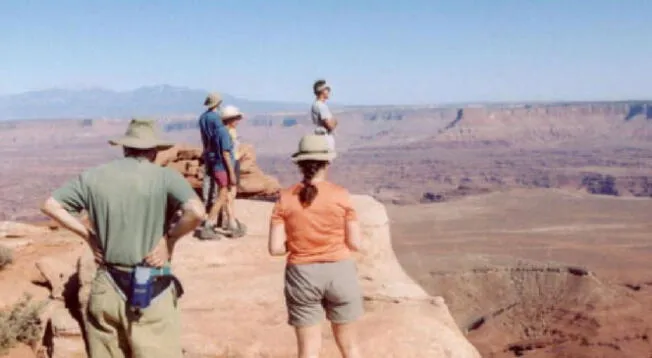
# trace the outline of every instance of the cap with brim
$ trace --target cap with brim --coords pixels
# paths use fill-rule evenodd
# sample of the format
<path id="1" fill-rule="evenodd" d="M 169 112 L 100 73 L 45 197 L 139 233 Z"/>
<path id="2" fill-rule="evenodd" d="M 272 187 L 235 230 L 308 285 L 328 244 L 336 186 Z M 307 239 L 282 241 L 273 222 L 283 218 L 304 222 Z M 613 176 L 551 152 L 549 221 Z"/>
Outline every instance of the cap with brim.
<path id="1" fill-rule="evenodd" d="M 302 138 L 300 142 L 298 151 L 291 156 L 294 163 L 309 160 L 318 161 L 325 161 L 330 162 L 336 158 L 336 153 L 331 149 L 325 136 L 321 135 L 307 135 Z"/>
<path id="2" fill-rule="evenodd" d="M 120 138 L 109 140 L 110 145 L 120 146 L 137 149 L 152 149 L 163 150 L 171 148 L 174 144 L 159 137 L 153 120 L 132 119 L 128 126 L 127 130 L 124 136 Z"/>

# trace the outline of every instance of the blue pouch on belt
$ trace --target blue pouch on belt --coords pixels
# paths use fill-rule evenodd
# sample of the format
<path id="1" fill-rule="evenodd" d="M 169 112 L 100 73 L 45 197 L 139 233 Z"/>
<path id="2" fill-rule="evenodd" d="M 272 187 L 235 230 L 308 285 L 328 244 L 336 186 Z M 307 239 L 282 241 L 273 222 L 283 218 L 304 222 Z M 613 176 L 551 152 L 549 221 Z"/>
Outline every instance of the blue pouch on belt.
<path id="1" fill-rule="evenodd" d="M 150 305 L 153 294 L 153 272 L 151 267 L 140 266 L 136 266 L 133 272 L 130 300 L 130 306 L 135 309 L 145 309 Z"/>
<path id="2" fill-rule="evenodd" d="M 136 266 L 130 271 L 121 270 L 111 265 L 106 265 L 106 269 L 116 286 L 128 303 L 131 308 L 136 311 L 141 311 L 149 306 L 151 302 L 155 298 L 172 284 L 174 285 L 177 298 L 179 298 L 183 295 L 184 291 L 182 286 L 178 279 L 172 273 L 170 267 L 156 268 L 145 266 Z"/>

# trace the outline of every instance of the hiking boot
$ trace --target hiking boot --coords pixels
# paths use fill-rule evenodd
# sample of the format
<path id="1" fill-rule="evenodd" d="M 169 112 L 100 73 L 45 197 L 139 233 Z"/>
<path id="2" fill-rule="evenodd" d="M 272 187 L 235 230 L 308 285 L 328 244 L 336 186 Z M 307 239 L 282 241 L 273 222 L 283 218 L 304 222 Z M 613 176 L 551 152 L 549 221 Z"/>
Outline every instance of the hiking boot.
<path id="1" fill-rule="evenodd" d="M 246 235 L 246 226 L 243 224 L 238 220 L 236 220 L 236 227 L 231 229 L 230 231 L 230 235 L 225 235 L 229 238 L 234 239 L 240 238 Z"/>
<path id="2" fill-rule="evenodd" d="M 227 237 L 231 237 L 233 234 L 233 230 L 228 229 L 221 226 L 215 226 L 211 229 L 219 235 L 221 235 Z"/>
<path id="3" fill-rule="evenodd" d="M 236 218 L 237 225 L 238 223 L 239 230 L 243 231 L 246 236 L 247 229 L 247 226 L 238 220 Z"/>
<path id="4" fill-rule="evenodd" d="M 221 235 L 210 227 L 208 226 L 204 226 L 195 231 L 195 237 L 199 239 L 200 240 L 219 240 L 223 237 Z"/>

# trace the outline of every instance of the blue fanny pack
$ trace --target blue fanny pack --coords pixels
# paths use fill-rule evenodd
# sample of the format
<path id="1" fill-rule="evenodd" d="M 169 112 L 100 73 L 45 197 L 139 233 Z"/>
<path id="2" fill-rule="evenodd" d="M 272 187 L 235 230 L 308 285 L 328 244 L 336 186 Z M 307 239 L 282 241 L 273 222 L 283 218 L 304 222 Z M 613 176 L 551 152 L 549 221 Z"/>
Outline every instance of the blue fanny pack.
<path id="1" fill-rule="evenodd" d="M 132 279 L 130 301 L 130 306 L 134 309 L 143 309 L 149 306 L 153 297 L 153 271 L 150 267 L 136 266 L 133 272 Z"/>
<path id="2" fill-rule="evenodd" d="M 183 294 L 183 288 L 179 280 L 173 275 L 169 267 L 158 268 L 154 268 L 146 266 L 136 266 L 131 270 L 128 271 L 107 265 L 106 267 L 108 272 L 123 296 L 127 301 L 131 309 L 135 311 L 139 311 L 148 307 L 154 299 L 172 284 L 174 284 L 177 298 L 180 298 Z"/>

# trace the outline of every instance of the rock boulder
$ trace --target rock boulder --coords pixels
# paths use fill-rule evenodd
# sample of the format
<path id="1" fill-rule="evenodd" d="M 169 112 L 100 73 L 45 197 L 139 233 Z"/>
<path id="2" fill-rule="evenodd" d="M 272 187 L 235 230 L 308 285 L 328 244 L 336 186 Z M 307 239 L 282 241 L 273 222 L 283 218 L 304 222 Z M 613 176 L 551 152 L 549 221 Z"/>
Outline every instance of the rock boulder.
<path id="1" fill-rule="evenodd" d="M 241 147 L 244 153 L 241 163 L 241 173 L 240 182 L 238 188 L 238 196 L 242 198 L 247 197 L 267 197 L 276 195 L 279 191 L 281 187 L 278 181 L 274 178 L 265 174 L 257 165 L 256 160 L 255 150 L 253 146 L 248 144 L 242 144 Z M 181 173 L 195 189 L 200 190 L 204 174 L 202 152 L 201 148 L 185 145 L 177 145 L 159 153 L 156 160 L 157 164 L 175 169 Z"/>
<path id="2" fill-rule="evenodd" d="M 43 257 L 36 262 L 36 267 L 49 284 L 51 292 L 51 299 L 64 300 L 64 292 L 67 284 L 68 284 L 71 277 L 74 273 L 74 266 L 49 257 Z"/>

